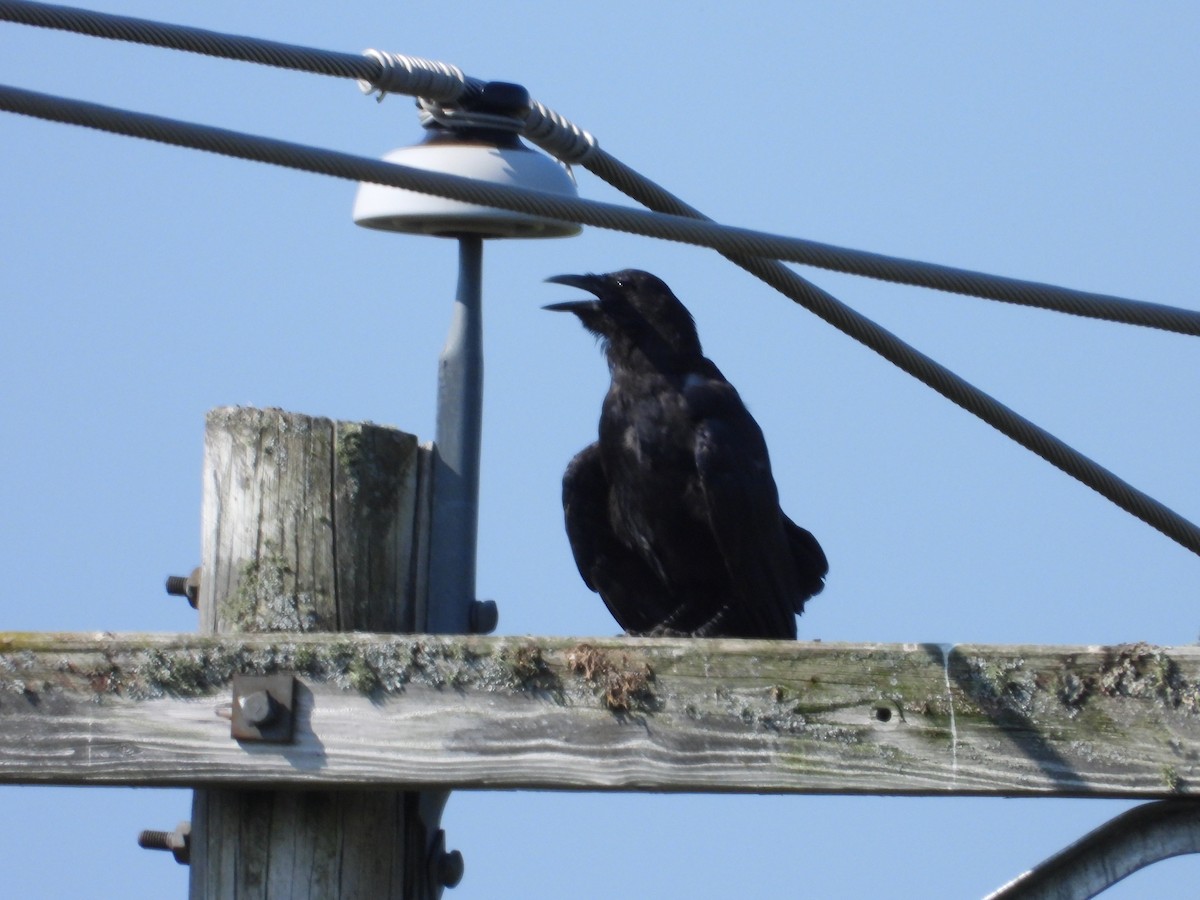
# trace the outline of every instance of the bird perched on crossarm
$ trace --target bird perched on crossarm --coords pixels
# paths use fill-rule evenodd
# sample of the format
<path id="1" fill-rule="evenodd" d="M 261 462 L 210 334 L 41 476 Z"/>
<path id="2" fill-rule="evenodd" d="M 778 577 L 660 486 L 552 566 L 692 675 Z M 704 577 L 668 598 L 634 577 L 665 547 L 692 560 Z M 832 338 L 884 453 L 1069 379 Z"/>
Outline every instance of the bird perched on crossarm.
<path id="1" fill-rule="evenodd" d="M 602 275 L 559 275 L 547 281 L 586 290 L 593 298 L 552 304 L 545 309 L 573 313 L 602 343 L 612 378 L 600 415 L 599 439 L 572 458 L 563 478 L 563 504 L 569 543 L 585 584 L 600 595 L 620 626 L 629 634 L 796 639 L 796 616 L 823 587 L 829 564 L 816 538 L 782 513 L 762 432 L 733 387 L 702 351 L 692 316 L 663 281 L 646 271 L 628 270 Z"/>

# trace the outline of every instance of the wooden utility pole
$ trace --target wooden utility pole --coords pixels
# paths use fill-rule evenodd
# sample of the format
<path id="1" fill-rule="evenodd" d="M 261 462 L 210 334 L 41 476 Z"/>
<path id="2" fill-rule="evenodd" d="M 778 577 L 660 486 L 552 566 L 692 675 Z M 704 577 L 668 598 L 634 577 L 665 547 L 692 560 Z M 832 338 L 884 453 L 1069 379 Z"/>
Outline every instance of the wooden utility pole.
<path id="1" fill-rule="evenodd" d="M 204 471 L 202 574 L 199 603 L 201 630 L 206 633 L 371 631 L 410 632 L 422 628 L 428 535 L 428 453 L 413 436 L 382 427 L 339 422 L 270 410 L 216 409 L 207 418 Z M 238 791 L 196 790 L 193 803 L 190 896 L 194 898 L 386 898 L 422 900 L 439 896 L 443 884 L 457 881 L 460 856 L 446 856 L 436 824 L 444 796 L 397 791 Z M 246 754 L 279 754 L 277 745 L 244 741 L 240 746 Z M 297 721 L 311 711 L 311 696 L 300 686 L 295 699 Z"/>
<path id="2" fill-rule="evenodd" d="M 190 835 L 192 898 L 392 898 L 434 900 L 462 875 L 461 855 L 446 852 L 437 822 L 450 789 L 519 789 L 1062 797 L 1200 799 L 1200 648 L 856 644 L 745 640 L 510 638 L 428 634 L 427 596 L 457 599 L 460 628 L 488 630 L 471 582 L 445 561 L 430 563 L 440 509 L 442 544 L 459 553 L 475 522 L 453 508 L 470 490 L 469 441 L 447 440 L 442 458 L 399 431 L 266 410 L 224 409 L 209 414 L 206 438 L 200 635 L 0 633 L 0 783 L 186 786 L 196 789 Z M 1164 818 L 1139 827 L 1144 835 L 1110 851 L 1111 829 L 1046 864 L 1053 883 L 1111 882 L 1114 851 L 1128 868 L 1196 845 L 1193 806 L 1180 826 Z M 430 483 L 444 469 L 449 489 L 435 506 Z M 161 845 L 185 852 L 181 830 Z"/>

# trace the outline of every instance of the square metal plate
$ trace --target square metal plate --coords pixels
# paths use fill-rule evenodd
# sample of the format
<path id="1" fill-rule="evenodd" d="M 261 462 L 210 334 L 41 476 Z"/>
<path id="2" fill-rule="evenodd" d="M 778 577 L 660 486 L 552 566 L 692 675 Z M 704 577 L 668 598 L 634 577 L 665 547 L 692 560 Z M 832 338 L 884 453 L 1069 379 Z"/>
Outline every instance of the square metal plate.
<path id="1" fill-rule="evenodd" d="M 294 720 L 295 676 L 289 672 L 264 676 L 254 675 L 235 675 L 233 679 L 233 699 L 231 723 L 231 736 L 240 741 L 279 743 L 291 743 L 294 738 Z"/>

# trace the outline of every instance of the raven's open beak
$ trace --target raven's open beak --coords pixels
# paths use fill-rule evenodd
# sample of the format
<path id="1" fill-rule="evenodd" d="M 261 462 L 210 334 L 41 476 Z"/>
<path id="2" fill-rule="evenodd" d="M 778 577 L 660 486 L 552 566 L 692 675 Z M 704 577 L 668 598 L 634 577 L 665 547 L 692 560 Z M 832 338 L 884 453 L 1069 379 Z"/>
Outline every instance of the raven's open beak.
<path id="1" fill-rule="evenodd" d="M 576 287 L 589 292 L 595 294 L 603 278 L 593 274 L 566 274 L 548 277 L 544 280 L 548 283 L 560 284 L 572 287 Z"/>
<path id="2" fill-rule="evenodd" d="M 555 275 L 544 280 L 549 283 L 560 284 L 581 289 L 593 294 L 597 294 L 601 279 L 595 275 L 567 275 Z M 600 302 L 596 299 L 561 302 L 547 305 L 541 308 L 552 311 L 577 312 L 595 310 Z"/>

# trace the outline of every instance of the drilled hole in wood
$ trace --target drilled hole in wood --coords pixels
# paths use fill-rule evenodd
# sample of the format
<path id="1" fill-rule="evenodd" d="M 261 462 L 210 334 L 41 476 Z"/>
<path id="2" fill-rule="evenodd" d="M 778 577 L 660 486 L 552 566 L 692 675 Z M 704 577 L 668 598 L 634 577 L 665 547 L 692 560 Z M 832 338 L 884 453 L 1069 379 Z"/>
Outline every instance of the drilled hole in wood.
<path id="1" fill-rule="evenodd" d="M 891 720 L 892 712 L 888 707 L 877 707 L 874 711 L 874 717 L 880 722 L 885 723 Z"/>

